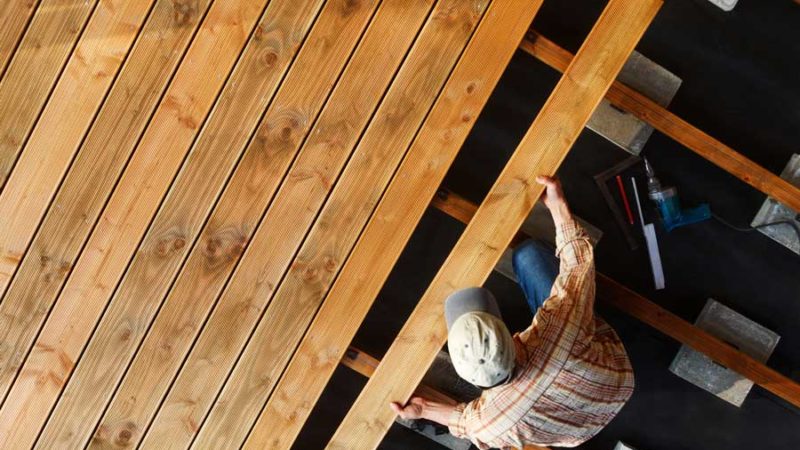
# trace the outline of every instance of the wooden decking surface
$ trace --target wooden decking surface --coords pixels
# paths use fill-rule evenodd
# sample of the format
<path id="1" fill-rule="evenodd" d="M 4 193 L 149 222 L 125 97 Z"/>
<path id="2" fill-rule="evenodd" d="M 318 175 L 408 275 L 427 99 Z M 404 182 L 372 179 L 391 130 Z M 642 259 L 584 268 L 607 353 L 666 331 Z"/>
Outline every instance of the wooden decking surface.
<path id="1" fill-rule="evenodd" d="M 505 7 L 525 8 L 521 0 L 13 0 L 0 6 L 0 381 L 0 448 L 238 448 L 245 443 L 257 448 L 272 434 L 266 424 L 287 418 L 268 414 L 297 381 L 281 378 L 335 280 L 370 220 L 376 207 L 404 161 L 432 145 L 453 154 L 459 148 L 531 21 L 515 24 L 513 33 L 492 31 Z M 277 449 L 290 447 L 300 426 L 294 423 L 279 439 L 263 443 Z M 401 174 L 423 177 L 432 165 L 450 163 L 433 161 Z M 316 393 L 298 407 L 301 425 L 316 400 Z M 530 18 L 539 4 L 530 1 Z M 405 199 L 426 204 L 430 199 Z"/>

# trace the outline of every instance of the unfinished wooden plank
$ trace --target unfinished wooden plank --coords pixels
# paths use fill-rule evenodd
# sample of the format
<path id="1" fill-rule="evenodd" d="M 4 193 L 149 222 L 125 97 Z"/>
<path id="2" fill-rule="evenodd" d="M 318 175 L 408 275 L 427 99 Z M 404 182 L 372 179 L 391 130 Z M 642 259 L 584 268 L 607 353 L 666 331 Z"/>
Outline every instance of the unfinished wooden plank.
<path id="1" fill-rule="evenodd" d="M 42 123 L 54 126 L 52 120 L 45 122 L 37 120 L 56 82 L 62 74 L 62 70 L 96 5 L 98 0 L 43 0 L 7 69 L 0 84 L 0 188 L 5 185 L 22 149 L 26 144 L 36 123 L 39 127 Z M 0 205 L 4 217 L 14 210 L 6 211 L 8 200 Z M 80 69 L 84 65 L 74 62 L 72 70 Z M 3 196 L 5 200 L 19 198 Z M 93 58 L 84 62 L 97 62 Z M 87 54 L 86 58 L 92 58 L 93 54 Z M 40 133 L 40 139 L 47 136 Z M 4 246 L 0 251 L 6 253 Z"/>
<path id="2" fill-rule="evenodd" d="M 18 0 L 4 2 L 0 7 L 0 81 L 1 81 L 9 62 L 25 32 L 32 16 L 39 4 L 39 0 Z"/>
<path id="3" fill-rule="evenodd" d="M 154 0 L 141 0 L 127 2 L 105 2 L 96 9 L 64 72 L 54 91 L 17 167 L 0 195 L 0 247 L 7 253 L 1 259 L 8 268 L 21 258 L 59 183 L 61 178 L 110 86 L 140 30 Z M 0 351 L 0 399 L 6 394 L 50 303 L 39 299 L 15 297 L 5 297 L 0 307 L 0 339 L 4 351 Z M 0 291 L 6 287 L 10 277 L 3 277 L 0 283 Z M 38 261 L 46 269 L 49 262 L 46 256 Z M 65 264 L 60 264 L 57 270 L 67 272 L 70 268 Z M 96 38 L 108 35 L 105 39 Z"/>
<path id="4" fill-rule="evenodd" d="M 20 265 L 0 308 L 0 312 L 12 313 L 23 329 L 36 328 L 64 281 L 137 141 L 191 38 L 208 1 L 197 4 L 204 9 L 185 16 L 176 16 L 173 2 L 160 0 L 131 52 L 129 63 L 122 70 L 54 201 L 22 262 L 8 259 L 0 259 L 3 270 L 13 271 L 16 264 Z M 0 355 L 1 379 L 12 377 L 22 362 L 20 355 L 11 354 L 9 349 L 3 349 Z M 22 316 L 26 310 L 30 316 Z"/>
<path id="5" fill-rule="evenodd" d="M 430 180 L 430 193 L 422 190 L 402 199 L 399 208 L 379 216 L 389 220 L 408 220 L 408 230 L 395 227 L 392 232 L 400 231 L 402 243 L 395 247 L 382 247 L 380 252 L 361 246 L 364 238 L 374 239 L 377 220 L 373 218 L 343 269 L 262 413 L 246 444 L 247 448 L 289 448 L 293 442 L 370 306 L 363 298 L 373 298 L 388 273 L 388 269 L 371 282 L 366 281 L 384 267 L 371 265 L 387 252 L 396 258 L 424 210 L 424 205 L 436 189 L 504 70 L 541 3 L 524 0 L 495 0 L 490 6 L 404 160 L 387 193 L 391 193 L 395 185 L 422 179 Z M 423 203 L 421 210 L 416 212 L 419 203 Z"/>
<path id="6" fill-rule="evenodd" d="M 76 328 L 86 306 L 107 300 L 118 281 L 167 188 L 206 117 L 264 7 L 266 0 L 227 0 L 213 5 L 196 36 L 183 64 L 179 68 L 127 168 L 103 213 L 55 306 L 38 339 L 20 372 L 0 413 L 0 443 L 30 443 L 59 393 L 81 350 L 83 331 Z M 34 370 L 45 367 L 48 371 Z"/>
<path id="7" fill-rule="evenodd" d="M 648 299 L 629 289 L 605 275 L 597 273 L 597 296 L 599 300 L 615 307 L 644 322 L 676 340 L 695 349 L 717 362 L 736 371 L 792 404 L 800 407 L 800 384 L 784 376 L 751 357 L 712 335 L 666 310 Z M 448 197 L 438 197 L 432 202 L 433 206 L 465 224 L 469 223 L 478 207 L 460 196 L 449 191 Z M 496 266 L 496 270 L 515 280 L 513 271 Z"/>
<path id="8" fill-rule="evenodd" d="M 611 0 L 570 66 L 554 90 L 481 206 L 372 377 L 329 443 L 327 448 L 375 448 L 388 430 L 394 414 L 385 406 L 391 401 L 405 402 L 423 375 L 419 367 L 428 367 L 446 340 L 446 329 L 442 315 L 442 301 L 455 289 L 483 284 L 543 189 L 534 180 L 540 174 L 553 174 L 580 133 L 609 86 L 661 5 L 661 0 Z M 412 193 L 401 188 L 395 191 L 407 199 Z M 400 208 L 387 202 L 392 207 L 386 211 L 396 211 Z"/>
<path id="9" fill-rule="evenodd" d="M 293 256 L 358 140 L 392 78 L 395 68 L 399 65 L 431 7 L 431 0 L 417 1 L 412 4 L 404 0 L 391 0 L 383 3 L 340 82 L 262 222 L 225 293 L 220 300 L 156 418 L 143 445 L 156 446 L 163 442 L 181 442 L 195 434 L 220 389 L 260 315 L 272 296 Z M 389 49 L 384 45 L 388 37 L 395 45 Z M 374 71 L 377 63 L 388 70 Z M 243 428 L 238 428 L 230 433 L 241 433 Z M 270 255 L 265 265 L 264 255 Z"/>
<path id="10" fill-rule="evenodd" d="M 800 212 L 800 189 L 749 159 L 680 118 L 649 98 L 620 82 L 615 82 L 606 94 L 606 99 L 616 106 L 630 113 L 704 158 L 758 190 L 774 198 L 795 210 Z M 563 72 L 572 60 L 573 55 L 537 33 L 531 32 L 521 46 L 523 50 L 557 70 Z"/>
<path id="11" fill-rule="evenodd" d="M 321 302 L 410 143 L 453 68 L 487 5 L 457 0 L 443 0 L 438 2 L 369 127 L 319 217 L 274 296 L 204 425 L 194 445 L 200 448 L 239 446 L 243 442 Z M 291 209 L 294 202 L 287 202 L 286 209 Z M 318 274 L 309 279 L 309 271 Z"/>
<path id="12" fill-rule="evenodd" d="M 229 276 L 294 155 L 299 150 L 325 99 L 325 93 L 331 86 L 331 74 L 310 76 L 309 72 L 326 72 L 328 64 L 341 70 L 345 57 L 337 54 L 325 39 L 305 43 L 303 52 L 310 52 L 307 58 L 299 57 L 265 117 L 203 233 L 152 327 L 89 446 L 97 448 L 136 443 L 153 416 L 214 302 Z M 379 11 L 353 57 L 310 138 L 315 144 L 307 146 L 321 152 L 328 152 L 332 147 L 326 143 L 347 135 L 340 132 L 338 125 L 346 111 L 360 111 L 366 121 L 386 86 L 367 69 L 376 64 L 386 67 L 396 67 L 405 52 L 403 47 L 376 55 L 386 38 L 408 36 L 396 42 L 412 40 L 416 30 L 395 27 L 398 16 Z M 375 4 L 361 3 L 354 8 L 345 0 L 331 1 L 331 7 L 344 13 L 340 23 L 331 25 L 341 33 L 345 23 L 361 19 Z M 356 139 L 363 125 L 352 122 L 351 139 Z M 314 60 L 315 52 L 332 54 Z M 427 10 L 417 12 L 420 23 Z M 382 82 L 387 84 L 391 74 L 390 70 Z M 403 14 L 399 8 L 392 8 L 394 14 Z M 298 176 L 302 180 L 315 183 L 306 176 Z"/>
<path id="13" fill-rule="evenodd" d="M 310 28 L 323 2 L 319 0 L 274 0 L 270 4 L 259 27 L 265 32 L 256 34 L 247 46 L 202 133 L 188 157 L 135 255 L 91 340 L 37 442 L 37 446 L 44 448 L 59 446 L 74 448 L 83 446 L 91 434 L 118 382 L 129 363 L 162 300 L 184 260 L 245 147 L 248 140 Z M 78 327 L 83 333 L 86 341 L 105 303 L 86 304 Z M 333 42 L 328 31 L 323 39 Z"/>

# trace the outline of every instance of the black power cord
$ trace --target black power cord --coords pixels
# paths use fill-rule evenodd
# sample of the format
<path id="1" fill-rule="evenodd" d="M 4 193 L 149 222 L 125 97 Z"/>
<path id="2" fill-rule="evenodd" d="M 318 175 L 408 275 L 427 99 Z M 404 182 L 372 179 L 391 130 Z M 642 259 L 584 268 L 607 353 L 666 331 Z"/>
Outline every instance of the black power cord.
<path id="1" fill-rule="evenodd" d="M 792 219 L 788 219 L 762 224 L 755 227 L 739 227 L 732 224 L 716 214 L 712 213 L 713 218 L 722 224 L 736 231 L 743 232 L 751 232 L 759 229 L 777 225 L 787 225 L 791 226 L 797 236 L 798 240 L 800 240 L 800 227 L 796 221 L 800 221 L 800 214 L 798 214 Z"/>

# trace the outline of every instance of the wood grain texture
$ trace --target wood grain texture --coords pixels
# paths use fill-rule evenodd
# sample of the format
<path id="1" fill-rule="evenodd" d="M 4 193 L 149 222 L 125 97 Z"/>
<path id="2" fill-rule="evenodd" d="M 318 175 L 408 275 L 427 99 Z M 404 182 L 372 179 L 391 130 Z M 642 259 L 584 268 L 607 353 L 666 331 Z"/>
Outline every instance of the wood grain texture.
<path id="1" fill-rule="evenodd" d="M 58 446 L 75 448 L 85 444 L 119 380 L 129 363 L 163 298 L 170 286 L 245 147 L 247 142 L 309 30 L 322 4 L 321 0 L 292 1 L 274 0 L 268 8 L 257 34 L 250 40 L 207 122 L 138 249 L 87 347 L 37 442 L 39 448 Z M 84 330 L 90 330 L 106 302 L 100 301 L 93 305 L 84 304 Z M 84 332 L 84 342 L 91 334 Z"/>
<path id="2" fill-rule="evenodd" d="M 54 86 L 61 75 L 65 63 L 71 55 L 89 17 L 97 4 L 97 0 L 42 0 L 29 26 L 8 66 L 0 84 L 0 189 L 6 184 L 10 173 L 38 118 Z M 8 252 L 21 258 L 21 254 L 13 253 L 13 248 L 0 247 L 0 255 L 6 257 Z M 0 277 L 6 277 L 5 273 L 0 273 Z M 10 212 L 3 210 L 4 216 Z"/>
<path id="3" fill-rule="evenodd" d="M 197 12 L 189 23 L 174 23 L 174 7 L 171 1 L 161 0 L 131 52 L 128 63 L 119 76 L 72 166 L 18 269 L 0 307 L 2 314 L 11 314 L 18 323 L 17 328 L 35 331 L 67 277 L 102 208 L 156 105 L 169 79 L 189 42 L 199 19 Z M 9 339 L 0 344 L 1 379 L 12 377 L 22 362 L 25 346 L 19 346 L 12 351 L 13 340 Z M 18 260 L 0 259 L 3 270 L 12 271 Z M 14 328 L 7 324 L 6 333 Z"/>
<path id="4" fill-rule="evenodd" d="M 311 231 L 294 260 L 236 365 L 194 445 L 199 448 L 238 446 L 243 442 L 335 277 L 424 118 L 440 91 L 484 11 L 485 5 L 457 0 L 442 0 L 437 3 L 393 83 Z M 234 434 L 234 439 L 228 442 L 224 440 L 226 434 Z M 322 191 L 313 193 L 322 199 Z M 332 165 L 342 165 L 339 160 Z"/>
<path id="5" fill-rule="evenodd" d="M 90 446 L 94 448 L 123 446 L 139 440 L 138 435 L 151 420 L 218 295 L 223 288 L 295 154 L 299 150 L 325 101 L 326 95 L 346 61 L 346 57 L 375 6 L 375 2 L 364 2 L 354 7 L 347 0 L 330 0 L 324 10 L 257 131 L 203 232 L 144 342 L 96 433 Z"/>
<path id="6" fill-rule="evenodd" d="M 534 181 L 536 175 L 554 173 L 661 5 L 661 0 L 611 0 L 574 59 L 554 90 L 486 198 L 387 353 L 381 364 L 360 395 L 329 443 L 328 448 L 356 449 L 377 447 L 391 424 L 394 415 L 386 405 L 391 401 L 406 401 L 423 375 L 419 367 L 428 367 L 446 340 L 446 329 L 442 316 L 442 302 L 453 290 L 483 284 L 542 191 L 542 187 Z"/>
<path id="7" fill-rule="evenodd" d="M 92 331 L 80 327 L 92 322 L 92 314 L 84 314 L 86 307 L 104 303 L 110 296 L 200 127 L 203 123 L 267 0 L 238 0 L 215 3 L 208 13 L 185 58 L 142 138 L 139 145 L 82 253 L 14 384 L 0 413 L 0 436 L 5 442 L 26 447 L 30 445 L 52 405 L 57 398 L 82 349 L 85 333 Z"/>
<path id="8" fill-rule="evenodd" d="M 143 445 L 149 446 L 186 439 L 178 434 L 193 435 L 208 411 L 263 310 L 269 302 L 282 277 L 349 155 L 352 151 L 392 78 L 394 70 L 400 63 L 430 9 L 431 0 L 420 0 L 410 3 L 404 0 L 392 0 L 383 3 L 321 115 L 270 207 L 227 288 L 216 307 L 156 418 Z M 231 433 L 247 432 L 243 425 L 238 425 Z M 388 37 L 395 44 L 390 50 L 384 45 Z M 374 67 L 385 67 L 377 73 Z M 269 255 L 268 262 L 264 262 L 264 255 Z"/>
<path id="9" fill-rule="evenodd" d="M 1 80 L 11 58 L 17 49 L 18 44 L 21 40 L 26 30 L 32 15 L 39 4 L 39 0 L 13 0 L 4 2 L 0 7 L 0 80 Z"/>
<path id="10" fill-rule="evenodd" d="M 376 295 L 393 264 L 379 264 L 382 258 L 397 258 L 424 209 L 427 201 L 438 186 L 517 47 L 541 2 L 532 3 L 526 0 L 496 0 L 490 6 L 414 142 L 386 194 L 393 196 L 397 209 L 387 210 L 380 206 L 367 227 L 344 267 L 259 418 L 247 443 L 247 448 L 288 448 L 292 444 L 370 306 L 370 300 Z M 410 196 L 394 196 L 397 186 L 412 183 L 419 184 L 423 179 L 429 192 L 422 189 Z M 389 234 L 378 225 L 384 222 L 404 221 L 405 227 L 393 226 Z M 390 235 L 397 237 L 385 246 Z"/>
<path id="11" fill-rule="evenodd" d="M 598 300 L 615 307 L 653 327 L 681 343 L 689 346 L 721 364 L 734 370 L 794 405 L 800 404 L 800 384 L 784 376 L 749 356 L 663 308 L 605 275 L 597 273 L 597 294 Z M 437 198 L 432 202 L 433 206 L 465 224 L 469 223 L 478 207 L 462 197 L 451 192 L 446 198 Z M 495 270 L 516 281 L 512 268 L 502 268 L 498 265 Z"/>
<path id="12" fill-rule="evenodd" d="M 19 163 L 0 196 L 0 245 L 6 253 L 0 260 L 7 260 L 10 251 L 15 254 L 27 246 L 55 191 L 94 116 L 140 30 L 154 0 L 139 0 L 126 3 L 120 0 L 115 2 L 105 2 L 96 9 L 45 109 Z M 34 296 L 18 296 L 4 297 L 0 309 L 0 399 L 6 394 L 50 304 Z M 47 270 L 50 262 L 46 257 L 39 257 L 40 268 Z M 59 261 L 57 270 L 63 273 L 69 270 L 68 264 Z M 4 289 L 10 280 L 6 276 L 0 284 L 0 290 Z M 111 37 L 97 40 L 97 35 Z M 46 272 L 39 275 L 47 277 Z"/>
<path id="13" fill-rule="evenodd" d="M 754 162 L 735 150 L 688 123 L 649 98 L 620 82 L 615 82 L 606 94 L 606 99 L 616 106 L 630 113 L 704 158 L 753 187 L 795 210 L 800 212 L 800 189 Z M 573 55 L 537 33 L 532 32 L 521 46 L 523 50 L 557 70 L 563 72 L 572 60 Z"/>

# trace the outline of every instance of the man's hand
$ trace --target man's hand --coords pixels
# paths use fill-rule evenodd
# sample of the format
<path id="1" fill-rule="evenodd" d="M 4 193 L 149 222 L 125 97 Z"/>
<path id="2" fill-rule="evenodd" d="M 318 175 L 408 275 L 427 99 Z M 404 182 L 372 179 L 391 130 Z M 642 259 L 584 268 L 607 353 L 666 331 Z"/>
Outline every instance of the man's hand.
<path id="1" fill-rule="evenodd" d="M 390 405 L 393 411 L 403 419 L 412 420 L 423 418 L 424 407 L 425 405 L 425 400 L 420 397 L 412 397 L 408 403 L 403 408 L 398 402 L 392 402 Z"/>
<path id="2" fill-rule="evenodd" d="M 432 401 L 419 397 L 412 397 L 406 405 L 402 406 L 395 401 L 390 404 L 391 409 L 402 418 L 408 420 L 425 419 L 433 421 L 448 427 L 450 418 L 456 408 L 455 404 L 445 404 Z"/>
<path id="3" fill-rule="evenodd" d="M 556 224 L 557 225 L 567 220 L 571 220 L 571 214 L 567 203 L 559 180 L 555 177 L 543 176 L 537 176 L 536 181 L 540 184 L 545 186 L 545 190 L 541 198 L 550 211 Z"/>

